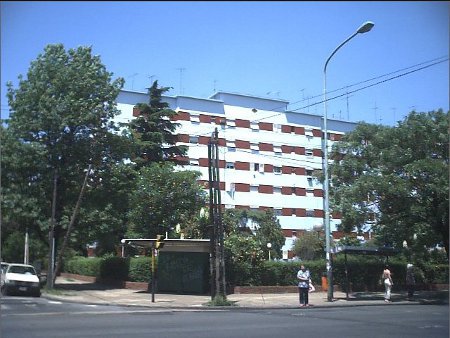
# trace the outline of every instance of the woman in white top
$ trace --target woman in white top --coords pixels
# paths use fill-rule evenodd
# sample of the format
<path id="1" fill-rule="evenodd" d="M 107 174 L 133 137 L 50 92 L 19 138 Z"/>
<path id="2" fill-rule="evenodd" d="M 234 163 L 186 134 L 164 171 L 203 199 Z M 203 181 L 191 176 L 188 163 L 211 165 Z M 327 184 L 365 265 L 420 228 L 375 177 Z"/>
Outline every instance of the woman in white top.
<path id="1" fill-rule="evenodd" d="M 304 265 L 301 265 L 301 267 L 297 274 L 297 278 L 299 281 L 298 285 L 299 291 L 299 296 L 300 306 L 303 307 L 307 307 L 309 306 L 308 301 L 309 284 L 310 278 L 310 274 L 309 270 L 306 269 Z"/>
<path id="2" fill-rule="evenodd" d="M 386 265 L 384 270 L 383 273 L 382 277 L 385 288 L 385 292 L 384 297 L 385 302 L 391 302 L 390 297 L 391 299 L 391 290 L 393 285 L 393 281 L 391 275 L 391 273 L 388 266 Z"/>

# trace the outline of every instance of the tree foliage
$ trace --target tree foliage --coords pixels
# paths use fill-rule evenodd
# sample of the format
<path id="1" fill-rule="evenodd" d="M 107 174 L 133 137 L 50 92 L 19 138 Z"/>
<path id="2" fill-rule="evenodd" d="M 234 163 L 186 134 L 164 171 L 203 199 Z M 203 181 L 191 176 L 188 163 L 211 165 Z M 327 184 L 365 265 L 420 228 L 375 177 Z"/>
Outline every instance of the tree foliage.
<path id="1" fill-rule="evenodd" d="M 176 146 L 177 139 L 174 132 L 178 125 L 170 120 L 177 113 L 170 109 L 168 103 L 162 101 L 162 94 L 169 90 L 169 87 L 158 87 L 158 82 L 154 81 L 148 92 L 149 94 L 149 103 L 140 103 L 136 105 L 139 115 L 129 123 L 134 147 L 133 155 L 131 159 L 136 163 L 137 168 L 150 165 L 155 162 L 170 161 L 177 162 L 177 158 L 185 155 L 187 148 L 180 146 Z"/>
<path id="2" fill-rule="evenodd" d="M 285 240 L 280 224 L 272 210 L 258 211 L 243 209 L 226 209 L 226 210 L 223 216 L 223 221 L 226 232 L 226 241 L 234 235 L 249 237 L 257 244 L 262 254 L 261 257 L 268 257 L 269 248 L 267 247 L 267 243 L 271 243 L 271 256 L 274 258 L 281 258 L 281 249 L 284 244 Z M 236 252 L 240 250 L 238 247 Z"/>
<path id="3" fill-rule="evenodd" d="M 123 84 L 123 79 L 112 80 L 112 74 L 108 72 L 98 56 L 94 56 L 90 47 L 65 50 L 62 44 L 47 45 L 44 50 L 30 66 L 26 78 L 20 75 L 18 89 L 8 82 L 8 103 L 12 110 L 5 135 L 6 142 L 2 143 L 3 164 L 2 177 L 3 209 L 7 227 L 20 221 L 22 227 L 29 227 L 44 239 L 49 226 L 54 187 L 56 187 L 55 214 L 55 235 L 57 243 L 69 221 L 81 187 L 86 170 L 91 163 L 95 168 L 91 176 L 91 183 L 96 179 L 95 174 L 105 170 L 123 159 L 123 151 L 126 145 L 116 133 L 117 129 L 111 120 L 118 112 L 115 100 Z M 18 204 L 25 208 L 26 212 L 21 211 Z"/>
<path id="4" fill-rule="evenodd" d="M 164 234 L 169 231 L 170 236 L 175 236 L 175 231 L 178 224 L 182 227 L 198 217 L 200 210 L 205 203 L 205 193 L 197 181 L 200 175 L 200 172 L 188 171 L 175 171 L 172 163 L 155 163 L 149 166 L 141 168 L 137 176 L 135 188 L 131 195 L 131 206 L 129 216 L 130 227 L 127 235 L 132 238 L 154 238 L 158 234 Z"/>
<path id="5" fill-rule="evenodd" d="M 306 232 L 300 237 L 296 239 L 293 245 L 293 251 L 297 257 L 303 260 L 312 260 L 324 257 L 324 238 L 319 236 L 317 232 L 313 231 Z"/>
<path id="6" fill-rule="evenodd" d="M 449 232 L 448 196 L 449 192 L 449 114 L 439 110 L 426 113 L 411 112 L 407 118 L 395 127 L 385 127 L 367 124 L 361 124 L 334 146 L 333 155 L 334 163 L 331 167 L 332 197 L 332 209 L 342 214 L 342 228 L 347 231 L 362 230 L 370 222 L 378 240 L 382 244 L 401 247 L 404 240 L 416 248 L 432 247 L 440 243 L 444 244 L 448 256 Z"/>

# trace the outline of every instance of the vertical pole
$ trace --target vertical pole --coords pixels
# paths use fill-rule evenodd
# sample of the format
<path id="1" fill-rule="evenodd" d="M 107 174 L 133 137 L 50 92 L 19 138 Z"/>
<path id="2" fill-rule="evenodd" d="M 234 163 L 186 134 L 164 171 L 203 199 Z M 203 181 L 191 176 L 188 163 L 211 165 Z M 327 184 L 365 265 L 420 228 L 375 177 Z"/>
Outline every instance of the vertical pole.
<path id="1" fill-rule="evenodd" d="M 329 185 L 328 162 L 328 141 L 327 118 L 327 110 L 326 75 L 326 68 L 329 58 L 325 64 L 324 73 L 324 90 L 323 94 L 324 100 L 323 136 L 323 154 L 324 152 L 323 160 L 324 182 L 324 214 L 325 231 L 326 253 L 326 265 L 328 286 L 327 299 L 330 303 L 333 299 L 333 285 L 331 253 L 330 241 L 331 239 L 330 219 L 329 206 Z"/>
<path id="2" fill-rule="evenodd" d="M 26 230 L 25 237 L 24 254 L 24 264 L 29 264 L 29 242 L 28 227 Z"/>
<path id="3" fill-rule="evenodd" d="M 155 250 L 152 246 L 151 250 L 152 254 L 151 261 L 151 285 L 152 299 L 152 303 L 156 302 L 155 301 L 155 297 L 156 281 L 156 273 L 155 254 Z"/>
<path id="4" fill-rule="evenodd" d="M 348 273 L 347 255 L 347 252 L 344 252 L 345 260 L 345 267 L 346 283 L 346 300 L 350 299 L 349 298 L 349 286 L 350 288 Z"/>
<path id="5" fill-rule="evenodd" d="M 219 220 L 218 207 L 218 191 L 220 188 L 220 183 L 217 176 L 218 172 L 218 168 L 217 137 L 217 128 L 216 128 L 213 135 L 212 150 L 212 159 L 213 191 L 213 199 L 214 203 L 213 212 L 214 221 L 215 241 L 215 245 L 214 249 L 215 255 L 215 284 L 216 288 L 215 292 L 215 296 L 219 296 L 221 294 L 220 281 L 221 272 L 220 259 L 220 234 L 218 220 Z"/>
<path id="6" fill-rule="evenodd" d="M 213 152 L 212 150 L 213 144 L 213 140 L 212 135 L 208 144 L 208 163 L 209 185 L 209 217 L 210 239 L 210 284 L 211 300 L 215 300 L 214 299 L 216 295 L 215 261 L 216 257 L 215 252 L 215 231 L 214 210 L 213 183 L 214 185 L 213 176 L 213 161 L 212 156 Z"/>
<path id="7" fill-rule="evenodd" d="M 217 218 L 218 240 L 218 245 L 219 267 L 219 277 L 220 293 L 225 299 L 226 293 L 226 286 L 225 269 L 224 238 L 224 230 L 222 220 L 221 192 L 220 187 L 219 164 L 218 134 L 217 128 L 215 128 L 215 166 L 216 170 L 217 194 Z"/>

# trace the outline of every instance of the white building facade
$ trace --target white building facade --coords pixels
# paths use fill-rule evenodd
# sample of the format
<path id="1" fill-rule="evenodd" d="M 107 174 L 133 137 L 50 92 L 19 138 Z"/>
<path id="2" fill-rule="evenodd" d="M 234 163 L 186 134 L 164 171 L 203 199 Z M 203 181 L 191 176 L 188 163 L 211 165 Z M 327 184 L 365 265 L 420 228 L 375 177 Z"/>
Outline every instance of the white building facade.
<path id="1" fill-rule="evenodd" d="M 280 222 L 286 240 L 283 250 L 283 258 L 288 258 L 288 253 L 298 233 L 307 230 L 316 230 L 323 226 L 323 184 L 313 177 L 323 169 L 322 142 L 322 116 L 286 111 L 289 101 L 265 98 L 226 92 L 217 92 L 208 99 L 183 96 L 164 96 L 163 100 L 168 103 L 170 108 L 178 113 L 174 121 L 180 125 L 176 132 L 178 136 L 178 144 L 189 146 L 187 164 L 183 169 L 200 171 L 202 175 L 201 181 L 207 188 L 208 178 L 208 144 L 216 127 L 218 129 L 221 200 L 224 208 L 272 209 Z M 123 90 L 117 100 L 121 114 L 116 120 L 120 122 L 127 122 L 134 118 L 133 109 L 137 103 L 149 103 L 148 94 Z M 356 127 L 355 123 L 329 119 L 328 124 L 329 150 L 334 140 L 339 140 L 343 135 Z M 330 221 L 331 230 L 336 230 L 336 225 L 340 222 L 339 215 L 333 214 Z"/>

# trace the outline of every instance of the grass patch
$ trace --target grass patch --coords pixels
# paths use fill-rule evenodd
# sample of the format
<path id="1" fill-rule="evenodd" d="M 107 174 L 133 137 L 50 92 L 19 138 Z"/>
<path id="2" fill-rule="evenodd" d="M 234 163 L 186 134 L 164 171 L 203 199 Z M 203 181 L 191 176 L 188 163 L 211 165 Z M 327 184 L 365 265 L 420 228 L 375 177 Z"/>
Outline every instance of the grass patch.
<path id="1" fill-rule="evenodd" d="M 208 306 L 237 306 L 236 301 L 231 301 L 227 300 L 226 296 L 225 296 L 219 295 L 221 296 L 217 296 L 212 300 L 205 304 Z"/>
<path id="2" fill-rule="evenodd" d="M 54 296 L 63 295 L 68 296 L 73 295 L 73 292 L 61 289 L 55 288 L 49 288 L 45 287 L 41 289 L 42 292 L 51 295 L 56 295 Z"/>

